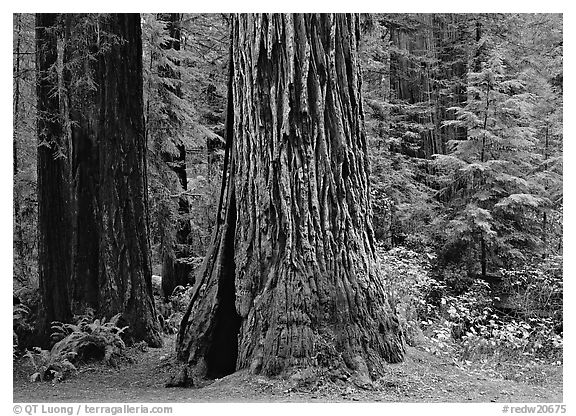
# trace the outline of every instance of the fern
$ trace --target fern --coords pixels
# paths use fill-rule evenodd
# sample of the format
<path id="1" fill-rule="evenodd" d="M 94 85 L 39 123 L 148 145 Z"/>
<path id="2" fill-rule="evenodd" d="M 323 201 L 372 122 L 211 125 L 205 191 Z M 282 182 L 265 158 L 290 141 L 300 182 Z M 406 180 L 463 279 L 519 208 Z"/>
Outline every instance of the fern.
<path id="1" fill-rule="evenodd" d="M 33 330 L 33 325 L 29 322 L 29 318 L 31 311 L 29 307 L 23 304 L 18 304 L 13 306 L 13 359 L 17 357 L 19 348 L 19 334 L 27 333 L 31 333 Z"/>
<path id="2" fill-rule="evenodd" d="M 63 355 L 55 354 L 53 352 L 36 347 L 26 352 L 25 357 L 29 359 L 34 369 L 34 373 L 30 377 L 30 381 L 36 382 L 37 381 L 61 381 L 72 374 L 76 374 L 77 370 L 76 366 L 71 362 L 75 357 L 74 353 L 70 352 Z"/>
<path id="3" fill-rule="evenodd" d="M 118 327 L 118 323 L 121 317 L 120 313 L 114 316 L 107 321 L 106 318 L 95 319 L 93 310 L 88 309 L 84 315 L 75 317 L 77 323 L 52 322 L 52 339 L 57 341 L 50 351 L 36 348 L 26 353 L 26 357 L 30 359 L 35 371 L 31 376 L 31 381 L 42 381 L 53 380 L 60 381 L 77 371 L 77 365 L 87 361 L 96 360 L 102 361 L 106 364 L 115 366 L 117 359 L 122 356 L 125 346 L 122 336 L 128 327 Z"/>

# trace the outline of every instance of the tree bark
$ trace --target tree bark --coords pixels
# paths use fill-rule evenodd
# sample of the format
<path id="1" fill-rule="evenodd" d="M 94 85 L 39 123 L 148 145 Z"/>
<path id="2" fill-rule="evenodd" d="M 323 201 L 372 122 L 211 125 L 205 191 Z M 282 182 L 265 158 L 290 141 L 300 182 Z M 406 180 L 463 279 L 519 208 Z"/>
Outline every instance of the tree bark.
<path id="1" fill-rule="evenodd" d="M 21 36 L 21 15 L 16 13 L 16 44 L 13 70 L 14 74 L 13 113 L 13 176 L 17 175 L 19 170 L 18 155 L 17 133 L 20 115 L 20 108 L 19 104 L 20 98 L 20 66 L 21 58 L 20 54 Z M 15 204 L 15 214 L 18 212 Z M 15 203 L 16 205 L 16 198 Z"/>
<path id="2" fill-rule="evenodd" d="M 100 310 L 108 316 L 121 313 L 132 337 L 146 341 L 150 346 L 161 346 L 161 341 L 152 294 L 150 249 L 147 224 L 148 218 L 143 106 L 142 52 L 140 14 L 110 14 L 100 21 L 100 30 L 108 36 L 106 47 L 100 50 L 99 61 L 98 97 L 100 109 L 98 124 L 99 190 L 99 280 Z"/>
<path id="3" fill-rule="evenodd" d="M 355 15 L 318 15 L 306 14 L 242 15 L 233 17 L 227 128 L 227 149 L 222 192 L 215 235 L 178 334 L 178 355 L 201 376 L 218 377 L 243 368 L 267 375 L 284 374 L 304 368 L 326 368 L 333 366 L 348 370 L 365 380 L 382 374 L 385 363 L 402 361 L 404 351 L 403 335 L 385 294 L 386 287 L 375 256 L 371 216 L 366 139 L 364 133 L 360 75 L 357 55 L 359 24 Z"/>
<path id="4" fill-rule="evenodd" d="M 36 29 L 37 109 L 38 113 L 37 122 L 38 148 L 37 154 L 38 230 L 38 268 L 42 308 L 41 321 L 39 325 L 39 342 L 46 347 L 49 340 L 51 321 L 67 322 L 71 317 L 69 293 L 72 259 L 70 188 L 69 144 L 65 132 L 60 112 L 60 103 L 61 97 L 57 70 L 58 52 L 58 43 L 60 16 L 56 14 L 36 14 Z"/>
<path id="5" fill-rule="evenodd" d="M 13 73 L 14 84 L 13 103 L 13 178 L 15 182 L 19 171 L 19 154 L 18 135 L 20 120 L 20 98 L 21 94 L 20 87 L 21 81 L 20 77 L 21 55 L 22 19 L 21 14 L 14 14 L 16 30 L 15 36 L 16 40 Z M 15 263 L 19 265 L 19 272 L 14 274 L 16 278 L 21 279 L 24 267 L 26 254 L 24 248 L 20 202 L 20 195 L 14 191 L 13 200 L 13 218 Z"/>
<path id="6" fill-rule="evenodd" d="M 71 35 L 67 43 L 68 59 L 77 64 L 69 72 L 69 99 L 70 117 L 73 122 L 71 126 L 72 146 L 72 174 L 73 180 L 72 189 L 74 208 L 74 223 L 73 232 L 74 256 L 72 278 L 72 305 L 74 314 L 83 314 L 88 307 L 99 312 L 98 280 L 99 266 L 99 212 L 98 203 L 99 177 L 99 157 L 97 133 L 100 110 L 98 103 L 98 87 L 93 88 L 81 81 L 97 79 L 98 64 L 95 58 L 98 54 L 97 17 L 84 14 L 75 14 L 70 16 L 67 22 Z"/>
<path id="7" fill-rule="evenodd" d="M 487 249 L 484 234 L 485 233 L 481 232 L 480 239 L 480 251 L 481 251 L 480 255 L 481 271 L 482 278 L 485 279 L 487 274 Z"/>

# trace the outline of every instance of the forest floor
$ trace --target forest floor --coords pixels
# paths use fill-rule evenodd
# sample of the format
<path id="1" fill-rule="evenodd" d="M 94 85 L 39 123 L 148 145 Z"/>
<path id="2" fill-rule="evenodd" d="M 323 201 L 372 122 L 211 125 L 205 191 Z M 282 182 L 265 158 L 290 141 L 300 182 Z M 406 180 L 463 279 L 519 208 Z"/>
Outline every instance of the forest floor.
<path id="1" fill-rule="evenodd" d="M 547 366 L 538 369 L 539 377 L 521 381 L 507 380 L 492 370 L 482 369 L 478 366 L 463 366 L 446 357 L 433 354 L 421 348 L 409 347 L 404 363 L 390 365 L 385 376 L 368 388 L 359 387 L 351 383 L 315 383 L 306 385 L 290 379 L 271 379 L 241 371 L 211 382 L 200 388 L 165 388 L 164 383 L 175 370 L 174 337 L 166 337 L 164 347 L 145 351 L 134 349 L 128 351 L 129 360 L 122 362 L 115 368 L 99 364 L 86 364 L 80 367 L 78 374 L 60 383 L 40 382 L 30 382 L 29 377 L 33 370 L 27 359 L 23 358 L 14 362 L 13 383 L 13 401 L 34 403 L 43 402 L 145 402 L 160 403 L 173 402 L 346 402 L 350 401 L 377 402 L 542 402 L 562 403 L 562 367 Z"/>

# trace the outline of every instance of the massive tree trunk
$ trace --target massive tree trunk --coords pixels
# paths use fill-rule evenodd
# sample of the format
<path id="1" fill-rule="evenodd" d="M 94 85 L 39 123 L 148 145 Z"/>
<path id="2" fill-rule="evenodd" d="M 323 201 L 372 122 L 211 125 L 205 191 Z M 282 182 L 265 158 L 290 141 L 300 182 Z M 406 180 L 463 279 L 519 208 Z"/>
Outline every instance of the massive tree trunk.
<path id="1" fill-rule="evenodd" d="M 147 341 L 151 346 L 161 346 L 161 340 L 152 295 L 150 250 L 148 236 L 148 213 L 142 87 L 142 55 L 140 19 L 138 14 L 88 15 L 39 15 L 37 20 L 38 112 L 38 131 L 39 269 L 45 321 L 40 331 L 46 336 L 49 332 L 49 323 L 53 320 L 69 321 L 71 317 L 71 295 L 74 313 L 83 313 L 86 307 L 94 308 L 98 314 L 108 317 L 120 313 L 130 339 Z"/>
<path id="2" fill-rule="evenodd" d="M 166 223 L 162 232 L 166 237 L 161 239 L 162 269 L 162 287 L 164 295 L 167 301 L 177 285 L 185 285 L 188 281 L 188 276 L 192 270 L 186 258 L 189 253 L 186 249 L 191 228 L 189 219 L 190 209 L 188 197 L 183 194 L 177 197 L 179 219 L 174 223 Z M 161 139 L 172 141 L 176 152 L 164 151 L 161 156 L 167 167 L 177 178 L 180 188 L 170 189 L 177 194 L 187 190 L 186 157 L 186 150 L 179 131 L 182 127 L 179 117 L 174 110 L 171 95 L 181 99 L 183 95 L 180 86 L 180 74 L 169 65 L 161 65 L 159 69 L 160 76 L 174 80 L 173 85 L 161 84 L 159 93 L 168 110 L 166 126 L 160 128 L 163 133 Z M 181 14 L 175 13 L 163 13 L 158 15 L 159 20 L 165 22 L 170 38 L 162 47 L 167 50 L 179 51 L 181 34 Z M 179 60 L 171 59 L 174 66 L 180 66 Z"/>
<path id="3" fill-rule="evenodd" d="M 73 122 L 71 127 L 72 145 L 72 175 L 73 179 L 72 190 L 74 206 L 73 240 L 74 248 L 74 257 L 72 275 L 72 305 L 74 314 L 83 314 L 88 306 L 97 312 L 99 308 L 98 284 L 99 262 L 99 219 L 98 215 L 99 165 L 99 156 L 97 134 L 99 111 L 97 89 L 84 81 L 96 79 L 98 68 L 98 64 L 95 58 L 98 53 L 97 17 L 83 14 L 69 15 L 67 22 L 70 37 L 67 43 L 68 59 L 76 64 L 70 70 L 68 76 L 70 80 L 68 87 L 70 104 L 70 117 Z"/>
<path id="4" fill-rule="evenodd" d="M 192 367 L 199 376 L 222 376 L 243 368 L 269 375 L 286 374 L 301 368 L 334 366 L 350 370 L 365 380 L 382 374 L 385 363 L 402 361 L 404 351 L 403 336 L 398 321 L 387 300 L 385 284 L 377 263 L 372 230 L 367 155 L 357 55 L 359 28 L 357 17 L 353 15 L 276 14 L 272 15 L 237 15 L 233 17 L 227 128 L 227 150 L 222 192 L 213 244 L 207 256 L 178 335 L 178 357 Z"/>
<path id="5" fill-rule="evenodd" d="M 18 135 L 20 120 L 20 102 L 21 92 L 20 88 L 21 82 L 21 49 L 22 27 L 22 14 L 14 14 L 15 38 L 15 45 L 13 69 L 13 171 L 13 178 L 15 183 L 19 172 L 19 154 Z M 26 255 L 24 248 L 20 202 L 20 195 L 15 191 L 13 195 L 13 202 L 14 258 L 15 266 L 18 265 L 18 272 L 16 272 L 16 266 L 14 275 L 18 280 L 23 278 L 23 271 L 25 263 L 24 259 Z"/>
<path id="6" fill-rule="evenodd" d="M 13 74 L 13 84 L 14 88 L 13 95 L 13 176 L 17 175 L 19 171 L 18 154 L 17 132 L 20 118 L 20 108 L 19 104 L 20 100 L 20 79 L 21 75 L 20 73 L 21 53 L 22 19 L 21 14 L 15 14 L 14 17 L 15 22 L 14 22 L 16 33 L 15 32 L 16 41 L 14 53 Z"/>
<path id="7" fill-rule="evenodd" d="M 58 53 L 60 16 L 56 14 L 36 14 L 36 21 L 37 123 L 38 147 L 37 155 L 38 229 L 38 268 L 42 308 L 40 327 L 40 343 L 47 345 L 51 321 L 68 321 L 71 317 L 69 294 L 69 284 L 72 262 L 70 186 L 70 175 L 69 154 L 70 148 L 60 112 L 61 98 L 58 75 Z"/>
<path id="8" fill-rule="evenodd" d="M 99 304 L 100 310 L 108 316 L 120 313 L 129 328 L 129 332 L 134 338 L 145 340 L 152 346 L 162 345 L 152 295 L 150 249 L 147 223 L 148 219 L 146 170 L 143 107 L 142 52 L 140 14 L 111 14 L 101 19 L 100 28 L 102 35 L 107 37 L 107 46 L 99 51 L 98 96 L 100 110 L 98 123 L 99 193 Z"/>

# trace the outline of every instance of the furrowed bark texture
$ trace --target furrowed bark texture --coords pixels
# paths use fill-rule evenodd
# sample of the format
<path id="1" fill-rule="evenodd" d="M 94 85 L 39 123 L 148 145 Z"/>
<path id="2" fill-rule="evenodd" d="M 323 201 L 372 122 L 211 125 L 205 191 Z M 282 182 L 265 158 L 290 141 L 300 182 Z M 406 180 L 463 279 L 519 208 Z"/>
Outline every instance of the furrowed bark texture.
<path id="1" fill-rule="evenodd" d="M 73 122 L 71 126 L 72 146 L 72 175 L 73 179 L 72 190 L 74 205 L 74 223 L 73 232 L 74 256 L 72 278 L 72 305 L 74 314 L 84 314 L 87 307 L 99 312 L 98 268 L 99 264 L 99 204 L 98 200 L 99 184 L 98 120 L 100 113 L 97 88 L 88 87 L 83 80 L 96 78 L 98 70 L 98 62 L 95 58 L 98 53 L 98 36 L 95 18 L 82 14 L 67 15 L 70 34 L 67 44 L 69 48 L 69 83 L 70 117 Z"/>
<path id="2" fill-rule="evenodd" d="M 138 339 L 143 339 L 153 346 L 162 345 L 152 297 L 151 268 L 147 222 L 148 214 L 144 130 L 142 84 L 142 52 L 140 18 L 139 14 L 111 14 L 101 21 L 101 30 L 109 36 L 109 43 L 99 56 L 98 88 L 100 111 L 98 130 L 100 183 L 99 188 L 99 205 L 101 220 L 99 227 L 99 270 L 100 308 L 108 316 L 121 313 L 131 333 Z"/>
<path id="3" fill-rule="evenodd" d="M 218 376 L 243 368 L 269 375 L 281 374 L 299 368 L 341 365 L 365 377 L 380 375 L 386 362 L 401 362 L 404 353 L 403 338 L 398 322 L 387 301 L 386 290 L 375 257 L 369 196 L 368 161 L 360 92 L 361 82 L 357 55 L 359 23 L 355 15 L 276 14 L 272 15 L 237 15 L 233 18 L 227 132 L 229 155 L 225 163 L 224 184 L 213 247 L 208 254 L 188 311 L 183 319 L 178 338 L 178 355 L 201 374 Z"/>
<path id="4" fill-rule="evenodd" d="M 37 156 L 38 228 L 38 248 L 39 282 L 42 299 L 42 322 L 40 322 L 40 342 L 46 345 L 50 332 L 51 321 L 68 321 L 71 317 L 70 303 L 68 293 L 72 261 L 70 188 L 69 144 L 66 137 L 60 115 L 60 93 L 57 68 L 60 27 L 59 29 L 60 16 L 56 14 L 36 14 L 37 109 L 38 113 L 37 122 L 38 148 Z"/>
<path id="5" fill-rule="evenodd" d="M 19 148 L 18 141 L 20 120 L 21 118 L 20 101 L 21 91 L 20 87 L 21 83 L 21 68 L 22 18 L 22 14 L 14 14 L 14 23 L 16 31 L 15 36 L 15 45 L 13 69 L 13 139 L 12 149 L 13 151 L 13 174 L 14 182 L 16 182 L 19 171 Z M 13 238 L 15 272 L 13 277 L 23 280 L 23 272 L 26 267 L 25 258 L 28 256 L 24 249 L 24 242 L 23 227 L 21 215 L 20 198 L 16 191 L 14 192 L 13 203 L 13 220 L 14 240 Z"/>

